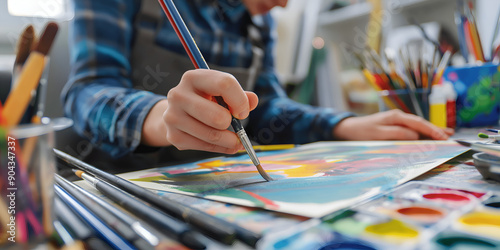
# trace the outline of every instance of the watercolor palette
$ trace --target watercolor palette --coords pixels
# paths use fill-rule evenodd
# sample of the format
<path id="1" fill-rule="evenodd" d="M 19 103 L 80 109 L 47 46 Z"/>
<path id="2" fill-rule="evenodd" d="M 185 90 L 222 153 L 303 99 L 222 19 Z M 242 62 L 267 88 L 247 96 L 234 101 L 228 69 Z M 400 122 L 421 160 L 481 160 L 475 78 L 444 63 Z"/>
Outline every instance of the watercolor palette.
<path id="1" fill-rule="evenodd" d="M 301 228 L 290 229 L 286 232 L 268 237 L 263 243 L 264 248 L 295 249 L 296 244 L 307 245 L 313 241 L 316 250 L 334 244 L 336 239 L 341 243 L 347 241 L 336 234 L 347 237 L 351 243 L 364 245 L 353 249 L 496 249 L 500 249 L 500 198 L 486 191 L 474 190 L 466 190 L 414 181 L 403 185 L 350 208 L 316 219 L 304 222 Z"/>

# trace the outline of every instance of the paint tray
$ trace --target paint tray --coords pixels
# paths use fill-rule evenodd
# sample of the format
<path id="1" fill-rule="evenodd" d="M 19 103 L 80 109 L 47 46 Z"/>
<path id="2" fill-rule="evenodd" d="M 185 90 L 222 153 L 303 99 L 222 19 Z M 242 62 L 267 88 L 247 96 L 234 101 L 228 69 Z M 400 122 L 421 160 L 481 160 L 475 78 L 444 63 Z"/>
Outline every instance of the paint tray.
<path id="1" fill-rule="evenodd" d="M 473 155 L 474 163 L 474 164 L 476 168 L 485 179 L 491 179 L 500 182 L 500 157 L 481 152 L 482 153 L 477 153 Z"/>
<path id="2" fill-rule="evenodd" d="M 485 197 L 486 193 L 484 192 L 477 192 L 436 185 L 434 184 L 428 184 L 424 182 L 413 181 L 399 187 L 392 191 L 389 195 L 394 198 L 407 199 L 415 201 L 424 202 L 443 207 L 460 210 L 467 210 L 478 204 L 481 199 Z"/>

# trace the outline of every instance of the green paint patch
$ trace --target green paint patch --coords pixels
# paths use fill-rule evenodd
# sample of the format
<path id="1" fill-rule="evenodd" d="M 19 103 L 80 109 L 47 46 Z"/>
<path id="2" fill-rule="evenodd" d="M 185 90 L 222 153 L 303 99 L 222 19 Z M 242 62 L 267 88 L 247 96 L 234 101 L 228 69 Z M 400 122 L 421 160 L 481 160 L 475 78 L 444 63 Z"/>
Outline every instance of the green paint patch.
<path id="1" fill-rule="evenodd" d="M 494 244 L 480 239 L 467 237 L 466 236 L 462 237 L 458 236 L 453 236 L 449 237 L 443 237 L 436 240 L 438 244 L 448 248 L 454 247 L 452 248 L 469 249 L 496 249 L 497 245 Z"/>

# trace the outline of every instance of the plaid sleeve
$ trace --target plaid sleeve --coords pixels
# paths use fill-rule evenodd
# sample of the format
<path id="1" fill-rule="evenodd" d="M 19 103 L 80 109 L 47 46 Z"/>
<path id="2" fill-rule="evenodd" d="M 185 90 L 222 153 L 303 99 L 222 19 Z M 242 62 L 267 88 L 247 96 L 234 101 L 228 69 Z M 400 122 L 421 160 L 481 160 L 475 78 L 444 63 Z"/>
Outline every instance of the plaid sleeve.
<path id="1" fill-rule="evenodd" d="M 106 0 L 102 1 L 75 1 L 75 16 L 70 27 L 71 71 L 70 78 L 63 91 L 62 96 L 64 114 L 74 120 L 74 129 L 81 135 L 88 138 L 92 143 L 115 157 L 121 156 L 136 149 L 140 143 L 143 121 L 152 106 L 164 97 L 147 92 L 133 89 L 129 78 L 130 72 L 130 65 L 128 59 L 130 52 L 132 37 L 132 20 L 138 7 L 139 2 L 134 0 Z"/>
<path id="2" fill-rule="evenodd" d="M 274 24 L 272 18 L 267 14 L 264 20 L 268 29 L 265 28 L 262 35 L 266 44 L 264 62 L 264 69 L 257 80 L 255 90 L 259 97 L 259 104 L 257 108 L 250 113 L 250 123 L 247 127 L 248 133 L 251 134 L 252 139 L 263 144 L 269 144 L 290 143 L 299 144 L 325 140 L 333 140 L 333 129 L 341 120 L 355 115 L 353 113 L 345 112 L 338 112 L 328 108 L 315 107 L 298 103 L 288 98 L 279 82 L 274 69 L 274 61 L 273 57 L 275 40 L 273 36 Z"/>

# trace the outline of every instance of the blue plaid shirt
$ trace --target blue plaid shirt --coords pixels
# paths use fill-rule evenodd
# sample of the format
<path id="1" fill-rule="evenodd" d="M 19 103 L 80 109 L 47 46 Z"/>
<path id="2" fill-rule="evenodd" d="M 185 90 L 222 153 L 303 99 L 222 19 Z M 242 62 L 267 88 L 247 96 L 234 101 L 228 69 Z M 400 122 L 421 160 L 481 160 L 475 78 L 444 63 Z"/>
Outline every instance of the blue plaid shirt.
<path id="1" fill-rule="evenodd" d="M 75 2 L 75 16 L 70 29 L 70 41 L 72 70 L 69 81 L 62 94 L 65 115 L 73 119 L 75 123 L 74 128 L 80 134 L 90 139 L 93 143 L 114 156 L 120 156 L 132 152 L 140 145 L 143 122 L 151 107 L 166 96 L 157 95 L 147 91 L 133 89 L 130 77 L 131 69 L 129 58 L 134 34 L 133 23 L 140 6 L 140 0 L 89 0 Z M 250 115 L 250 121 L 246 128 L 250 138 L 261 144 L 290 143 L 298 144 L 321 140 L 333 140 L 332 129 L 341 120 L 353 114 L 343 112 L 339 114 L 330 109 L 313 107 L 289 100 L 278 80 L 274 67 L 275 25 L 269 14 L 253 18 L 260 27 L 265 48 L 263 69 L 257 79 L 254 91 L 259 97 L 259 105 Z M 207 62 L 224 66 L 247 67 L 251 64 L 252 53 L 246 39 L 239 39 L 246 36 L 240 27 L 246 27 L 248 13 L 244 5 L 239 0 L 221 0 L 217 1 L 197 0 L 179 0 L 174 2 L 190 30 Z M 174 52 L 183 53 L 184 50 L 169 22 L 165 21 L 160 34 L 156 39 L 159 44 Z"/>

